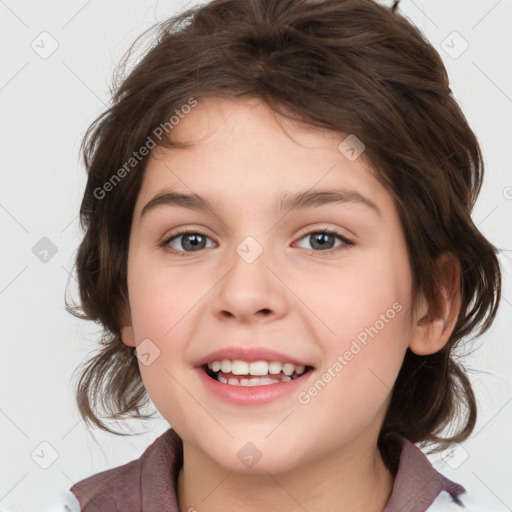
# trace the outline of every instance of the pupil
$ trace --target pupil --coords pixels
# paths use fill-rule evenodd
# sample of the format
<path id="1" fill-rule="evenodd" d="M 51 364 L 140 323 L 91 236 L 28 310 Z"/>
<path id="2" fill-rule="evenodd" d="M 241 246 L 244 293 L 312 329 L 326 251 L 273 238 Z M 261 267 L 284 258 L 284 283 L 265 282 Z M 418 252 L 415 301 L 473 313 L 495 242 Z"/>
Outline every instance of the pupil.
<path id="1" fill-rule="evenodd" d="M 183 238 L 182 245 L 184 249 L 195 249 L 200 248 L 202 236 L 197 234 L 188 234 Z"/>
<path id="2" fill-rule="evenodd" d="M 325 233 L 318 233 L 320 234 L 313 235 L 313 240 L 312 247 L 315 248 L 315 244 L 318 244 L 316 248 L 325 249 L 327 244 L 328 245 L 329 245 L 326 239 L 332 239 L 329 241 L 332 241 L 333 237 L 332 235 Z"/>

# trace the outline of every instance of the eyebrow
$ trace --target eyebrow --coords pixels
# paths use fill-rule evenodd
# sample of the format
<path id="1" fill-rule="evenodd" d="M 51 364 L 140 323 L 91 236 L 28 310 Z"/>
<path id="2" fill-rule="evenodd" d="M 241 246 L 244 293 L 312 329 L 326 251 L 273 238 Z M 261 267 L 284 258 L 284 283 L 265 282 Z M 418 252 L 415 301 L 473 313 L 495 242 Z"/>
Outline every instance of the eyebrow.
<path id="1" fill-rule="evenodd" d="M 284 193 L 278 200 L 274 209 L 275 215 L 294 210 L 298 210 L 330 204 L 353 203 L 364 205 L 374 211 L 375 214 L 382 218 L 382 213 L 375 203 L 355 190 L 343 189 L 329 190 L 312 190 L 296 193 Z M 199 211 L 215 211 L 215 205 L 208 199 L 197 194 L 190 194 L 169 190 L 165 190 L 154 196 L 142 209 L 140 216 L 141 218 L 150 211 L 163 206 L 174 206 Z"/>

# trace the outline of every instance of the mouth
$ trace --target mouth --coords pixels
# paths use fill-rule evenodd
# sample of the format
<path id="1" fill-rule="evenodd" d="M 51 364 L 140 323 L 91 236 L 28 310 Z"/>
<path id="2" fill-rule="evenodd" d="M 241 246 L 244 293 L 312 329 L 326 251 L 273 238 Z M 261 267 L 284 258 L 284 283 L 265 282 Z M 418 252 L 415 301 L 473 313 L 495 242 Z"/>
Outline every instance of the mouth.
<path id="1" fill-rule="evenodd" d="M 260 386 L 266 386 L 285 383 L 305 377 L 308 373 L 314 369 L 312 366 L 304 365 L 297 365 L 290 363 L 283 363 L 276 361 L 254 361 L 250 362 L 239 360 L 220 360 L 205 364 L 201 367 L 208 377 L 218 382 L 231 386 L 249 387 Z"/>

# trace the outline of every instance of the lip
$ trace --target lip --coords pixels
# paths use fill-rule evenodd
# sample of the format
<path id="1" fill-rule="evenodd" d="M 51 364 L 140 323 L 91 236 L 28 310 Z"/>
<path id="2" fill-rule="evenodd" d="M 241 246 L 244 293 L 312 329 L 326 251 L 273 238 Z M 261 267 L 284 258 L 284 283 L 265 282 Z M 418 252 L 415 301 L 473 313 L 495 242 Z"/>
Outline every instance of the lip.
<path id="1" fill-rule="evenodd" d="M 256 386 L 238 386 L 222 383 L 210 377 L 202 366 L 193 369 L 198 372 L 198 377 L 209 393 L 221 400 L 230 404 L 240 406 L 255 406 L 268 404 L 297 393 L 308 385 L 308 381 L 315 372 L 313 368 L 301 376 L 290 381 L 272 384 Z"/>
<path id="2" fill-rule="evenodd" d="M 213 352 L 203 357 L 195 362 L 193 366 L 201 367 L 214 361 L 229 360 L 241 360 L 249 362 L 260 361 L 278 361 L 284 363 L 291 363 L 295 365 L 301 365 L 313 367 L 310 363 L 304 362 L 278 351 L 272 349 L 261 347 L 227 347 Z"/>

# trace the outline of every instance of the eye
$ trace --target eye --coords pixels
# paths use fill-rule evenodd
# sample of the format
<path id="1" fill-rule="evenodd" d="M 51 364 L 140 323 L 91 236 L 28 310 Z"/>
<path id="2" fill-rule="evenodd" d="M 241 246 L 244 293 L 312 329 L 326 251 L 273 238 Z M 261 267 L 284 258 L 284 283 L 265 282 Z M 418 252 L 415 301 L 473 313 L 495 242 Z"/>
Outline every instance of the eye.
<path id="1" fill-rule="evenodd" d="M 174 234 L 164 240 L 160 245 L 170 253 L 182 256 L 188 253 L 196 252 L 211 247 L 215 244 L 207 245 L 209 241 L 213 242 L 211 238 L 197 231 L 183 231 Z M 307 233 L 299 239 L 302 240 L 308 240 L 312 248 L 308 249 L 316 254 L 324 255 L 323 253 L 329 254 L 336 251 L 346 249 L 355 244 L 335 230 L 319 230 Z M 341 242 L 337 245 L 332 245 L 336 243 L 336 239 Z M 309 248 L 300 246 L 307 249 Z"/>
<path id="2" fill-rule="evenodd" d="M 300 240 L 305 240 L 311 244 L 312 250 L 316 253 L 330 253 L 349 248 L 349 247 L 354 245 L 353 242 L 348 239 L 335 230 L 325 230 L 323 231 L 312 231 L 303 236 Z M 336 243 L 336 239 L 342 242 L 336 246 L 332 245 Z"/>
<path id="3" fill-rule="evenodd" d="M 162 245 L 171 253 L 179 255 L 183 255 L 183 253 L 199 251 L 206 248 L 207 241 L 212 239 L 201 233 L 194 231 L 185 231 L 173 235 L 162 242 Z M 171 246 L 174 242 L 175 247 Z"/>

